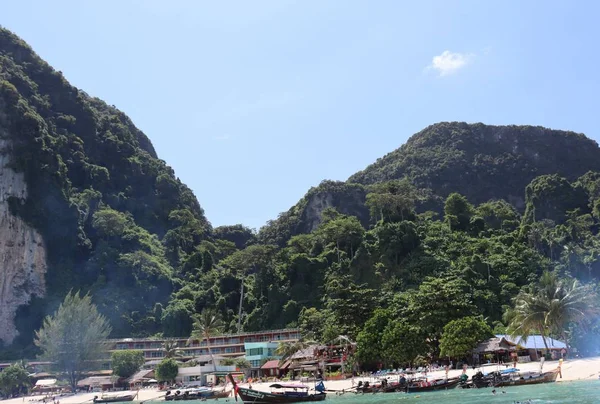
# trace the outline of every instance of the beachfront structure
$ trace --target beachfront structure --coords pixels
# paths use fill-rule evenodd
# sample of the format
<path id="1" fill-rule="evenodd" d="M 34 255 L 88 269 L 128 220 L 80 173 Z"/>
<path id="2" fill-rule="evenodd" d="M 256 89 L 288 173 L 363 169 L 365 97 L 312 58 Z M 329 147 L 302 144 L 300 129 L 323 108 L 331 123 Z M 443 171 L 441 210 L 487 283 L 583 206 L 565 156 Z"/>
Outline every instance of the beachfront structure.
<path id="1" fill-rule="evenodd" d="M 509 335 L 496 335 L 497 338 L 503 338 L 509 342 L 518 346 L 518 358 L 519 362 L 526 362 L 528 358 L 532 361 L 536 361 L 540 359 L 542 355 L 542 351 L 546 351 L 546 346 L 544 343 L 544 338 L 548 347 L 548 350 L 553 359 L 561 358 L 567 354 L 567 346 L 565 342 L 548 337 L 543 338 L 541 335 L 532 335 L 525 339 L 519 336 L 513 338 Z"/>
<path id="2" fill-rule="evenodd" d="M 242 357 L 247 355 L 246 344 L 263 343 L 276 348 L 280 342 L 291 342 L 299 340 L 301 332 L 297 329 L 272 330 L 211 336 L 209 343 L 205 340 L 195 340 L 188 343 L 187 337 L 174 339 L 181 354 L 177 359 L 183 361 L 212 354 L 224 357 Z M 164 339 L 131 338 L 109 340 L 109 354 L 115 351 L 126 350 L 139 350 L 143 352 L 146 363 L 159 363 L 164 357 L 165 353 L 163 349 Z M 108 362 L 102 365 L 106 368 L 111 365 Z M 207 351 L 209 344 L 211 352 Z M 261 367 L 259 362 L 257 368 Z"/>
<path id="3" fill-rule="evenodd" d="M 508 335 L 499 334 L 494 337 L 480 343 L 473 351 L 473 363 L 480 364 L 488 361 L 493 362 L 506 363 L 506 364 L 515 362 L 522 363 L 539 360 L 546 349 L 543 338 L 539 335 L 533 335 L 524 340 L 521 336 L 513 338 Z M 549 353 L 554 360 L 563 357 L 567 352 L 565 343 L 549 337 L 545 337 Z"/>
<path id="4" fill-rule="evenodd" d="M 245 352 L 245 358 L 251 365 L 251 370 L 250 374 L 255 377 L 264 375 L 264 372 L 260 372 L 261 366 L 267 361 L 273 359 L 281 360 L 281 356 L 277 356 L 275 352 L 279 344 L 278 342 L 247 342 L 244 344 Z"/>

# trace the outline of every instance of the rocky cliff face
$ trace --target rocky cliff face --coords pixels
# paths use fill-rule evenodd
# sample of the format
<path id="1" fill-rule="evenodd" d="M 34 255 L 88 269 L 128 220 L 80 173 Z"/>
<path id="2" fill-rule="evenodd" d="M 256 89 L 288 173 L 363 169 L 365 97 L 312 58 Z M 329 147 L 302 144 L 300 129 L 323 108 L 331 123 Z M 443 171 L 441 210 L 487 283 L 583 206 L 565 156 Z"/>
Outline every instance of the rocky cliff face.
<path id="1" fill-rule="evenodd" d="M 15 172 L 8 164 L 8 140 L 2 138 L 0 133 L 0 340 L 5 344 L 10 344 L 18 334 L 14 321 L 15 315 L 19 306 L 28 304 L 32 296 L 44 297 L 45 293 L 46 253 L 41 235 L 27 224 L 20 218 L 12 214 L 9 209 L 8 198 L 13 197 L 23 201 L 27 196 L 27 186 L 22 173 Z"/>

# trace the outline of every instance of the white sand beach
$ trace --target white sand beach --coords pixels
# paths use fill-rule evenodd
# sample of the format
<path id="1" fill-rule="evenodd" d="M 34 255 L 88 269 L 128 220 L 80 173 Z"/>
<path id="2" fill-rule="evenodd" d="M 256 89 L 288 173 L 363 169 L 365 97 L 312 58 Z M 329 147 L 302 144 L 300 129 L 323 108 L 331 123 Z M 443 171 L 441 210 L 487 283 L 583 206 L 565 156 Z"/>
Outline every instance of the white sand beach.
<path id="1" fill-rule="evenodd" d="M 600 373 L 600 357 L 593 358 L 566 360 L 562 366 L 562 378 L 557 379 L 557 382 L 564 382 L 582 380 L 598 380 Z M 326 381 L 325 385 L 328 390 L 333 390 L 338 391 L 351 389 L 354 385 L 360 381 L 373 381 L 373 378 L 364 377 L 337 381 Z M 83 393 L 67 396 L 57 397 L 61 404 L 91 404 L 94 397 L 102 393 Z M 142 401 L 160 401 L 164 399 L 165 391 L 161 391 L 156 388 L 138 390 L 138 396 L 135 400 L 136 404 Z M 43 396 L 29 396 L 24 398 L 9 399 L 1 401 L 4 404 L 21 404 L 25 403 L 36 404 L 41 403 Z M 530 362 L 532 363 L 520 364 L 516 367 L 523 371 L 540 371 L 540 362 Z M 483 368 L 468 369 L 466 373 L 470 376 L 482 369 L 485 373 L 499 369 L 506 369 L 505 365 L 495 366 L 488 366 Z M 548 371 L 558 367 L 558 361 L 548 361 L 544 363 L 543 371 Z M 268 391 L 270 383 L 252 383 L 252 388 L 259 390 Z M 445 375 L 445 371 L 428 372 L 428 376 L 435 378 L 443 378 Z M 450 370 L 448 376 L 451 377 L 460 376 L 463 370 Z M 241 385 L 247 387 L 247 382 Z M 313 383 L 308 383 L 309 387 Z M 229 384 L 227 388 L 232 388 Z"/>

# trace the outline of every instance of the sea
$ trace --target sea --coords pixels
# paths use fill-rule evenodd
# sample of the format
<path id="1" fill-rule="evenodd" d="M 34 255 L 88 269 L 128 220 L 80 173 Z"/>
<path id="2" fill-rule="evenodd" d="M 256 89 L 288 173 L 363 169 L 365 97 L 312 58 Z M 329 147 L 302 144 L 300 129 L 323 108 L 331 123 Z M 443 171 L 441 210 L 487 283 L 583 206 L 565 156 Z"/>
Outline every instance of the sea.
<path id="1" fill-rule="evenodd" d="M 472 389 L 462 389 L 458 388 L 444 391 L 417 393 L 406 393 L 362 394 L 346 393 L 340 396 L 330 392 L 326 401 L 341 404 L 356 404 L 360 403 L 371 404 L 405 403 L 428 404 L 494 404 L 515 403 L 528 404 L 555 403 L 600 404 L 600 380 L 592 381 L 579 381 L 499 388 L 495 389 L 495 395 L 492 388 Z"/>
<path id="2" fill-rule="evenodd" d="M 495 395 L 492 388 L 472 389 L 463 389 L 457 388 L 444 391 L 417 393 L 395 393 L 361 394 L 347 393 L 340 395 L 329 393 L 326 401 L 335 404 L 407 404 L 411 403 L 420 404 L 536 404 L 548 403 L 559 404 L 565 403 L 580 404 L 600 404 L 600 380 L 596 381 L 581 381 L 565 382 L 513 387 L 497 388 Z M 219 399 L 218 402 L 236 402 L 232 397 L 227 399 Z M 146 402 L 150 404 L 164 404 L 164 401 Z"/>

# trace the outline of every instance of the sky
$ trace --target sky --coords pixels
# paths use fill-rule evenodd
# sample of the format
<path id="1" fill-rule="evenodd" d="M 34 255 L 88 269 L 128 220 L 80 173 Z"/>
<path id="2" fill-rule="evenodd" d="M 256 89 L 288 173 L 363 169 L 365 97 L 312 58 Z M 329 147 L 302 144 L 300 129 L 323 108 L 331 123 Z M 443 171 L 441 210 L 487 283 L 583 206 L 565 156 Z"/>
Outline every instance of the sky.
<path id="1" fill-rule="evenodd" d="M 240 223 L 257 229 L 293 205 L 312 187 L 326 179 L 343 180 L 404 143 L 413 134 L 431 124 L 442 121 L 482 122 L 489 124 L 525 124 L 572 130 L 599 140 L 598 97 L 600 93 L 598 41 L 600 1 L 521 1 L 281 0 L 230 1 L 170 0 L 37 1 L 22 0 L 1 3 L 0 24 L 16 33 L 74 85 L 124 111 L 150 137 L 159 156 L 175 169 L 176 175 L 193 190 L 213 226 Z"/>

